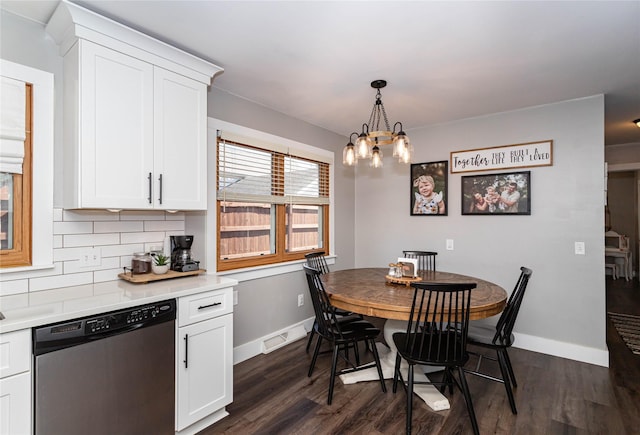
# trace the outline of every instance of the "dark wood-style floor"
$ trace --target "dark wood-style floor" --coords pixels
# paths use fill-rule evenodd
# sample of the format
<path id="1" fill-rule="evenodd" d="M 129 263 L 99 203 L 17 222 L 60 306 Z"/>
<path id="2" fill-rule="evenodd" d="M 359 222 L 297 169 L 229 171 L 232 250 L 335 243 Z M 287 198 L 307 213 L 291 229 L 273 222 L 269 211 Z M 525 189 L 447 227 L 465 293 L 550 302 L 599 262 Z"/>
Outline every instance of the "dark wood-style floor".
<path id="1" fill-rule="evenodd" d="M 631 353 L 607 319 L 607 341 L 610 353 L 610 369 L 514 348 L 509 351 L 519 385 L 515 392 L 518 414 L 511 413 L 503 385 L 473 376 L 467 375 L 481 434 L 640 434 L 640 356 Z M 382 393 L 378 382 L 344 385 L 337 379 L 332 406 L 326 405 L 331 354 L 320 355 L 313 377 L 307 377 L 310 356 L 305 353 L 306 340 L 300 340 L 270 354 L 258 356 L 234 366 L 234 401 L 227 409 L 230 415 L 199 434 L 400 434 L 404 432 L 406 395 L 400 387 L 396 395 L 391 392 L 392 381 L 387 380 L 387 394 Z M 413 434 L 468 434 L 471 430 L 462 394 L 455 389 L 453 396 L 447 394 L 451 403 L 451 410 L 434 412 L 418 399 L 414 400 Z M 637 281 L 629 282 L 619 279 L 607 281 L 607 310 L 624 313 L 640 315 L 640 287 Z"/>

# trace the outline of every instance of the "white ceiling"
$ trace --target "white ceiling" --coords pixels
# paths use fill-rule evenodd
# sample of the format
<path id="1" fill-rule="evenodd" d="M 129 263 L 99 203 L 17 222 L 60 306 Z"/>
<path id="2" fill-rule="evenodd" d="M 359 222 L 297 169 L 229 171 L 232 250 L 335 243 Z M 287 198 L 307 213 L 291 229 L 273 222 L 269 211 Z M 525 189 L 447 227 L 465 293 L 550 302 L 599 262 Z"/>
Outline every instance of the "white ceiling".
<path id="1" fill-rule="evenodd" d="M 640 130 L 630 122 L 640 117 L 640 1 L 571 1 L 563 2 L 529 1 L 409 1 L 179 1 L 161 0 L 125 1 L 73 1 L 225 68 L 212 85 L 270 108 L 346 136 L 368 121 L 376 92 L 370 86 L 371 80 L 386 79 L 389 85 L 381 91 L 390 123 L 401 121 L 408 134 L 412 128 L 605 93 L 605 144 L 640 143 Z M 59 1 L 0 1 L 1 8 L 42 23 L 46 23 Z"/>

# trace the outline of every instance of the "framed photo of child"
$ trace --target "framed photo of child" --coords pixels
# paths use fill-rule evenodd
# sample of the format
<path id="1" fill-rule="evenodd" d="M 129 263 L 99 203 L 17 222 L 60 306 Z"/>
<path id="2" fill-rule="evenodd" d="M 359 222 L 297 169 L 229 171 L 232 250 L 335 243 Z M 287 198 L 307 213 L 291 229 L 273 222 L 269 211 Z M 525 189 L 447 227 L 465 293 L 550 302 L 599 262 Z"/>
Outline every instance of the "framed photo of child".
<path id="1" fill-rule="evenodd" d="M 476 176 L 461 176 L 461 185 L 462 215 L 531 215 L 531 200 L 530 171 L 513 172 Z"/>
<path id="2" fill-rule="evenodd" d="M 448 212 L 447 202 L 448 198 L 448 161 L 443 161 L 411 164 L 410 175 L 410 215 L 421 216 L 446 216 Z"/>

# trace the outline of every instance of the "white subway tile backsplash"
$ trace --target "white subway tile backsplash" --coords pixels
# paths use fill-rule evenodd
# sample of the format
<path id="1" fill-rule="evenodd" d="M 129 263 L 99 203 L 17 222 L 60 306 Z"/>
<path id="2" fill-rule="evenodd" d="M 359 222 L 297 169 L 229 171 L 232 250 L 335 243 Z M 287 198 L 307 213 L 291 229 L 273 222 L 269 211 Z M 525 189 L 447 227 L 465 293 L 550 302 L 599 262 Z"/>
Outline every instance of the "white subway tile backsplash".
<path id="1" fill-rule="evenodd" d="M 28 298 L 36 298 L 41 290 L 58 289 L 63 292 L 62 287 L 92 285 L 99 282 L 116 281 L 125 266 L 130 268 L 133 252 L 147 252 L 153 247 L 163 246 L 165 237 L 185 234 L 185 212 L 169 213 L 162 211 L 125 211 L 114 213 L 103 210 L 66 210 L 59 208 L 53 208 L 53 253 L 54 267 L 46 269 L 0 274 L 0 295 L 14 298 L 32 293 Z M 99 266 L 80 267 L 80 258 L 87 247 L 98 247 L 102 259 Z"/>
<path id="2" fill-rule="evenodd" d="M 139 232 L 145 230 L 144 225 L 142 221 L 116 221 L 112 222 L 94 222 L 94 233 L 105 233 L 128 232 Z"/>
<path id="3" fill-rule="evenodd" d="M 74 273 L 79 273 L 92 271 L 109 269 L 116 268 L 120 267 L 120 257 L 109 257 L 107 258 L 102 258 L 100 266 L 81 266 L 80 261 L 65 261 L 63 269 L 65 274 Z"/>
<path id="4" fill-rule="evenodd" d="M 101 246 L 101 251 L 102 257 L 114 257 L 126 255 L 130 256 L 134 253 L 144 251 L 144 244 L 122 244 L 120 245 Z"/>
<path id="5" fill-rule="evenodd" d="M 185 225 L 184 220 L 180 221 L 144 221 L 144 231 L 151 231 L 149 232 L 158 231 L 184 231 Z"/>
<path id="6" fill-rule="evenodd" d="M 93 272 L 87 272 L 83 273 L 78 273 L 31 279 L 30 280 L 29 292 L 39 291 L 58 288 L 72 286 L 87 284 L 91 284 L 93 281 Z"/>
<path id="7" fill-rule="evenodd" d="M 185 213 L 183 212 L 178 212 L 174 213 L 166 213 L 166 220 L 180 220 L 184 221 L 185 219 Z"/>
<path id="8" fill-rule="evenodd" d="M 162 211 L 121 211 L 120 214 L 120 220 L 124 221 L 135 220 L 145 221 L 148 220 L 165 220 L 166 213 Z"/>
<path id="9" fill-rule="evenodd" d="M 165 234 L 164 232 L 137 232 L 135 233 L 125 233 L 121 234 L 121 238 L 120 243 L 124 244 L 133 243 L 145 243 L 160 242 L 160 243 L 164 240 Z"/>
<path id="10" fill-rule="evenodd" d="M 116 268 L 114 269 L 109 269 L 97 271 L 94 272 L 94 283 L 118 280 L 118 274 L 123 272 L 123 268 Z"/>
<path id="11" fill-rule="evenodd" d="M 116 233 L 111 233 L 107 234 L 64 235 L 63 243 L 64 247 L 95 246 L 104 245 L 111 245 L 120 243 L 120 234 Z"/>
<path id="12" fill-rule="evenodd" d="M 19 280 L 5 281 L 0 284 L 0 294 L 3 296 L 18 294 L 28 292 L 29 284 L 28 279 L 21 279 Z"/>
<path id="13" fill-rule="evenodd" d="M 63 246 L 63 236 L 61 235 L 54 235 L 53 240 L 53 248 L 62 248 Z"/>
<path id="14" fill-rule="evenodd" d="M 103 210 L 63 210 L 63 221 L 115 221 L 119 220 L 119 213 L 113 213 Z"/>
<path id="15" fill-rule="evenodd" d="M 78 221 L 71 221 L 69 222 L 54 222 L 53 228 L 54 235 L 81 234 L 89 234 L 94 232 L 94 222 Z"/>
<path id="16" fill-rule="evenodd" d="M 85 247 L 78 247 L 74 248 L 70 248 L 54 249 L 54 261 L 62 261 L 79 260 L 82 254 Z"/>

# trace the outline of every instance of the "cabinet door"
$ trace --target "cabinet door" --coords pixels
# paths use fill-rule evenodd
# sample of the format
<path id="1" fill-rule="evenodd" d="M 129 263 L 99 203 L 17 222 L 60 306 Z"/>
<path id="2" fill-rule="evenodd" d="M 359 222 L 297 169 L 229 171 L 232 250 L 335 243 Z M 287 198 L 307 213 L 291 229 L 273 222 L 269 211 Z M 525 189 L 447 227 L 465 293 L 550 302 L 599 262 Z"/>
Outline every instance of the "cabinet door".
<path id="1" fill-rule="evenodd" d="M 29 435 L 31 431 L 31 372 L 25 372 L 20 374 L 0 379 L 0 435 Z"/>
<path id="2" fill-rule="evenodd" d="M 80 207 L 119 208 L 152 208 L 149 176 L 153 177 L 153 66 L 147 63 L 84 40 L 79 40 L 80 50 L 79 72 L 80 76 L 79 135 L 79 153 L 81 200 Z"/>
<path id="3" fill-rule="evenodd" d="M 154 159 L 155 177 L 154 204 L 155 208 L 183 210 L 207 210 L 206 191 L 206 165 L 207 161 L 206 138 L 206 106 L 207 90 L 204 84 L 161 68 L 154 67 L 155 107 L 154 115 L 155 141 Z"/>
<path id="4" fill-rule="evenodd" d="M 177 347 L 177 388 L 178 392 L 177 405 L 177 430 L 179 431 L 231 403 L 233 382 L 232 334 L 233 322 L 231 313 L 216 318 L 179 328 Z"/>

